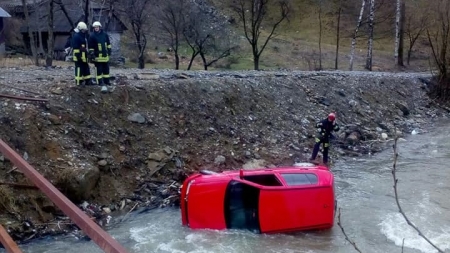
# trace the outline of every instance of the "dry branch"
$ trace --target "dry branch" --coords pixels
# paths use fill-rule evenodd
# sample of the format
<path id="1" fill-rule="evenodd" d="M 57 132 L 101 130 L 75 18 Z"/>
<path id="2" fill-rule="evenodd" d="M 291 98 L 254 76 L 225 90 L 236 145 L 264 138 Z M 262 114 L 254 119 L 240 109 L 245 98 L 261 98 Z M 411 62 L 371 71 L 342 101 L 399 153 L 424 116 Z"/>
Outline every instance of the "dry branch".
<path id="1" fill-rule="evenodd" d="M 393 150 L 394 148 L 394 160 L 393 164 L 392 173 L 394 184 L 393 186 L 394 190 L 396 203 L 398 207 L 399 211 L 404 218 L 408 225 L 409 225 L 424 239 L 433 247 L 440 253 L 444 253 L 445 252 L 438 247 L 425 236 L 420 229 L 411 222 L 403 210 L 400 204 L 398 196 L 398 189 L 397 191 L 398 180 L 396 176 L 396 165 L 398 157 L 397 146 L 398 137 L 396 137 L 394 141 Z"/>
<path id="2" fill-rule="evenodd" d="M 31 101 L 48 102 L 48 99 L 40 98 L 24 97 L 11 95 L 5 94 L 0 94 L 0 97 L 7 98 L 22 100 Z"/>
<path id="3" fill-rule="evenodd" d="M 349 242 L 354 248 L 357 251 L 361 253 L 363 252 L 357 247 L 356 243 L 349 238 L 346 233 L 343 226 L 342 225 L 341 220 L 340 216 L 341 218 L 341 214 L 340 210 L 341 210 L 339 207 L 338 212 L 338 219 L 337 223 L 345 237 L 345 240 Z"/>

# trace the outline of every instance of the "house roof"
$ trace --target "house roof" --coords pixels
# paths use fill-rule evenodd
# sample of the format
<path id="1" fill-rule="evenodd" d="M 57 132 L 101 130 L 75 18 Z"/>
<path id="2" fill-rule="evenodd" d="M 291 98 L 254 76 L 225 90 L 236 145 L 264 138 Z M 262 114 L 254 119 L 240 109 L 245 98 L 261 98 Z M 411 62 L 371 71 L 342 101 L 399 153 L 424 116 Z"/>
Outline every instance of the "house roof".
<path id="1" fill-rule="evenodd" d="M 0 17 L 11 17 L 11 15 L 3 9 L 0 7 Z"/>
<path id="2" fill-rule="evenodd" d="M 47 30 L 48 9 L 46 2 L 41 2 L 34 12 L 31 13 L 29 17 L 31 23 L 29 27 L 33 32 L 37 31 L 46 32 Z M 60 32 L 64 33 L 69 32 L 74 28 L 70 23 L 59 5 L 54 5 L 54 29 L 53 27 L 54 32 Z M 84 20 L 84 14 L 83 7 L 78 4 L 74 1 L 64 3 L 64 5 L 68 15 L 74 24 L 74 27 L 80 21 Z M 108 16 L 108 10 L 104 9 L 100 10 L 100 8 L 95 8 L 96 6 L 91 5 L 94 10 L 92 21 L 99 21 L 103 24 L 106 23 Z M 112 18 L 108 27 L 108 31 L 112 31 L 121 32 L 127 29 L 125 25 L 117 18 L 114 14 Z M 21 33 L 25 33 L 28 32 L 28 26 L 24 25 L 20 30 Z"/>

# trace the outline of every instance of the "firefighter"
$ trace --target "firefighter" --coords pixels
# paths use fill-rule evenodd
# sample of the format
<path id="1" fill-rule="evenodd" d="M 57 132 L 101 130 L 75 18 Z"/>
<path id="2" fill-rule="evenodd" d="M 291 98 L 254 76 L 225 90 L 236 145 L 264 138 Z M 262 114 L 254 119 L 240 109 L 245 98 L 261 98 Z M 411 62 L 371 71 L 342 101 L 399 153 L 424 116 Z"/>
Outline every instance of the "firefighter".
<path id="1" fill-rule="evenodd" d="M 311 157 L 311 158 L 308 160 L 313 161 L 315 160 L 317 155 L 320 148 L 320 145 L 323 144 L 323 162 L 326 166 L 328 163 L 328 152 L 330 144 L 330 140 L 335 137 L 332 135 L 332 131 L 339 131 L 339 126 L 336 122 L 336 117 L 335 113 L 330 113 L 327 118 L 321 121 L 316 125 L 318 133 L 317 134 L 315 139 L 315 143 Z"/>
<path id="2" fill-rule="evenodd" d="M 80 85 L 84 81 L 86 85 L 91 85 L 91 79 L 90 68 L 88 62 L 88 42 L 87 25 L 83 22 L 79 22 L 77 26 L 74 30 L 75 32 L 72 39 L 73 57 L 73 61 L 75 62 L 75 75 L 76 85 Z"/>
<path id="3" fill-rule="evenodd" d="M 99 21 L 95 21 L 92 25 L 94 29 L 94 33 L 92 33 L 89 39 L 89 56 L 92 62 L 93 61 L 96 68 L 96 80 L 98 85 L 110 85 L 110 74 L 109 61 L 111 53 L 111 45 L 109 36 L 106 32 L 101 29 L 103 27 Z"/>

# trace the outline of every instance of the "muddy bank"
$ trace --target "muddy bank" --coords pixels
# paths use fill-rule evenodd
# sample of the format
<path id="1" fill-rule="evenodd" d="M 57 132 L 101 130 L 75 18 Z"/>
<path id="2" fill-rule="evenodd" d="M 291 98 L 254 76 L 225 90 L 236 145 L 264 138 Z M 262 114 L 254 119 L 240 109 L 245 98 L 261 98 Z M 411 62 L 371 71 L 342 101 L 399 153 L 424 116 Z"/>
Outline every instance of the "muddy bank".
<path id="1" fill-rule="evenodd" d="M 35 102 L 1 98 L 0 105 L 1 138 L 11 146 L 90 216 L 103 225 L 114 221 L 115 214 L 125 214 L 131 210 L 176 206 L 178 202 L 178 187 L 186 176 L 199 169 L 221 170 L 252 166 L 277 166 L 304 160 L 309 156 L 314 142 L 315 123 L 332 111 L 336 112 L 341 129 L 331 149 L 331 161 L 377 152 L 384 148 L 395 135 L 404 136 L 425 131 L 433 121 L 447 116 L 447 112 L 435 107 L 427 97 L 423 80 L 428 78 L 427 74 L 402 73 L 330 72 L 188 72 L 124 69 L 113 69 L 115 84 L 104 94 L 98 86 L 74 87 L 72 77 L 73 70 L 64 68 L 40 69 L 1 69 L 0 86 L 1 93 L 5 94 L 47 98 L 49 102 Z M 0 185 L 0 223 L 9 229 L 17 241 L 23 242 L 46 234 L 64 233 L 76 228 L 61 211 L 36 189 L 19 186 L 32 184 L 6 159 L 0 156 L 0 177 L 5 184 Z"/>

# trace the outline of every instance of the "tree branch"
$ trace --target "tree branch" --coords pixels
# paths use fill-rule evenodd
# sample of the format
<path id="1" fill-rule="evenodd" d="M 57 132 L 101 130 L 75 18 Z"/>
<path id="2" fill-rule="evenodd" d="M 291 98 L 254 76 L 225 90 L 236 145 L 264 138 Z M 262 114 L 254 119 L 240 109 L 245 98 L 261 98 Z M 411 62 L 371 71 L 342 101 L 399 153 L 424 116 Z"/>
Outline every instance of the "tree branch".
<path id="1" fill-rule="evenodd" d="M 420 229 L 411 222 L 403 210 L 400 204 L 398 194 L 398 180 L 396 176 L 397 165 L 398 155 L 397 149 L 398 147 L 397 142 L 398 144 L 398 137 L 396 137 L 394 141 L 393 149 L 394 151 L 394 160 L 393 164 L 392 173 L 394 183 L 393 188 L 394 188 L 395 200 L 400 213 L 403 217 L 409 226 L 410 226 L 424 239 L 433 247 L 441 253 L 444 253 L 444 251 L 438 247 L 425 236 Z"/>

